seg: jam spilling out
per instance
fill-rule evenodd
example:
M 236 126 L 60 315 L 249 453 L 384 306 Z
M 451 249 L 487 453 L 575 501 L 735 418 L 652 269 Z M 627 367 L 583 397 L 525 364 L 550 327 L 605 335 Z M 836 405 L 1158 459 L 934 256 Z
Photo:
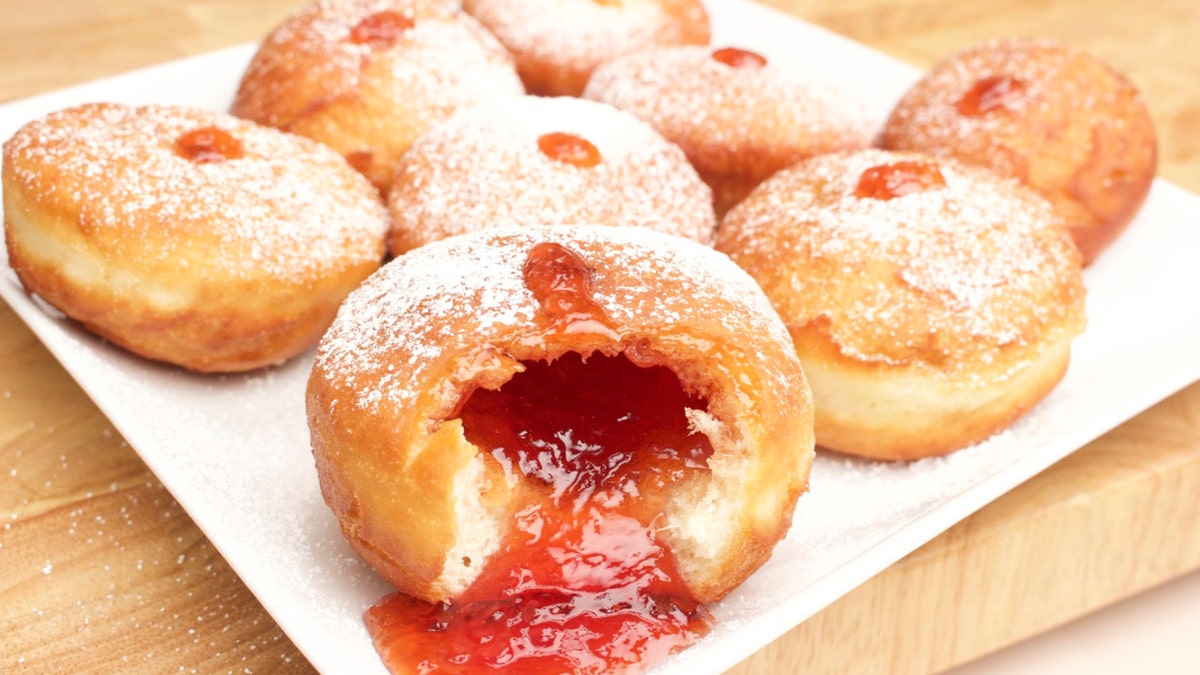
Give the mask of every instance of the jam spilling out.
M 946 187 L 945 178 L 935 164 L 917 161 L 899 161 L 894 163 L 874 166 L 867 169 L 862 173 L 855 190 L 855 197 L 888 200 L 910 194 Z
M 685 409 L 707 410 L 706 399 L 686 393 L 674 373 L 663 366 L 640 366 L 622 354 L 584 356 L 570 352 L 553 361 L 532 361 L 498 390 L 477 389 L 459 411 L 466 439 L 492 456 L 510 475 L 522 477 L 523 497 L 499 550 L 485 562 L 475 582 L 452 604 L 432 605 L 393 593 L 367 612 L 365 619 L 379 653 L 394 672 L 453 673 L 506 669 L 528 674 L 605 673 L 653 664 L 699 639 L 712 627 L 712 617 L 685 586 L 672 555 L 656 534 L 672 488 L 705 470 L 713 449 L 706 435 L 691 432 Z M 524 279 L 553 330 L 567 331 L 583 322 L 607 324 L 607 317 L 592 297 L 593 273 L 575 251 L 549 241 L 533 247 L 524 266 Z
M 430 605 L 396 593 L 368 611 L 366 620 L 378 650 L 393 671 L 436 672 L 473 672 L 504 668 L 523 673 L 606 673 L 657 662 L 700 638 L 712 625 L 711 615 L 691 595 L 681 580 L 670 551 L 656 538 L 655 521 L 670 487 L 704 469 L 712 448 L 704 434 L 690 434 L 684 408 L 704 408 L 706 401 L 686 394 L 671 371 L 662 367 L 641 367 L 622 356 L 568 354 L 551 363 L 531 362 L 499 390 L 476 390 L 460 412 L 466 436 L 476 446 L 487 449 L 507 469 L 525 477 L 529 495 L 499 551 L 488 560 L 475 583 L 452 605 Z
M 710 56 L 715 60 L 733 68 L 761 68 L 766 66 L 767 62 L 766 58 L 754 52 L 731 47 L 715 50 Z
M 1009 75 L 997 75 L 978 80 L 955 104 L 961 114 L 969 116 L 979 116 L 997 109 L 1016 110 L 1024 98 L 1026 87 L 1022 81 Z
M 599 150 L 588 140 L 573 134 L 562 132 L 554 132 L 540 136 L 537 141 L 539 150 L 550 159 L 582 168 L 588 168 L 596 166 L 602 159 Z
M 403 14 L 392 11 L 384 11 L 367 16 L 352 28 L 349 35 L 351 41 L 357 44 L 365 44 L 381 46 L 393 43 L 402 34 L 414 26 L 413 20 Z
M 175 142 L 175 150 L 178 155 L 194 163 L 200 164 L 220 162 L 241 158 L 244 154 L 241 142 L 224 130 L 210 126 L 192 130 L 178 137 Z

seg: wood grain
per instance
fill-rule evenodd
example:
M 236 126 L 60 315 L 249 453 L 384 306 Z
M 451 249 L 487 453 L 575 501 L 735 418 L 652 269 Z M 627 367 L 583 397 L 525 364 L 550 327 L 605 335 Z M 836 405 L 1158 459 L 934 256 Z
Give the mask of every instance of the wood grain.
M 9 308 L 0 308 L 0 672 L 299 672 L 313 670 L 132 450 Z M 943 670 L 1200 567 L 1200 386 L 1195 384 L 1078 452 L 966 520 L 806 622 L 734 670 L 738 673 L 925 673 Z M 1001 4 L 982 0 L 775 0 L 772 5 L 923 66 L 977 39 L 1006 34 L 1052 35 L 1083 46 L 1125 71 L 1145 93 L 1161 137 L 1161 176 L 1200 192 L 1200 94 L 1194 81 L 1200 67 L 1200 9 L 1190 0 L 1084 2 L 1025 0 Z M 184 0 L 167 4 L 148 0 L 45 0 L 0 3 L 0 102 L 260 37 L 301 0 Z

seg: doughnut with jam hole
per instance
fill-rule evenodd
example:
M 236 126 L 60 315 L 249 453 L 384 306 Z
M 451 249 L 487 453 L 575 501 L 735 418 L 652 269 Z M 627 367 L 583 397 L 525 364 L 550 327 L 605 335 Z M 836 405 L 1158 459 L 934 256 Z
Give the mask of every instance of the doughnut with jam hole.
M 21 128 L 5 145 L 3 171 L 5 231 L 10 264 L 25 288 L 94 332 L 139 355 L 198 371 L 241 371 L 276 364 L 316 344 L 343 298 L 382 263 L 389 220 L 376 190 L 337 153 L 319 143 L 226 115 L 178 107 L 87 104 L 52 113 Z
M 463 8 L 491 30 L 514 56 L 520 76 L 531 94 L 553 96 L 579 96 L 592 72 L 599 65 L 619 55 L 661 45 L 707 44 L 710 37 L 709 17 L 701 0 L 463 0 Z
M 699 177 L 681 150 L 636 117 L 606 105 L 574 98 L 524 96 L 483 104 L 460 112 L 419 139 L 401 160 L 387 201 L 394 222 L 389 246 L 395 255 L 437 239 L 498 225 L 602 224 L 643 226 L 710 244 L 716 225 L 709 188 Z
M 812 158 L 775 174 L 726 215 L 718 232 L 717 250 L 727 253 L 759 282 L 790 331 L 815 397 L 817 444 L 830 450 L 882 459 L 910 459 L 946 453 L 981 440 L 1009 425 L 1045 396 L 1065 374 L 1071 342 L 1085 327 L 1081 260 L 1059 216 L 1047 201 L 1017 182 L 950 159 L 921 154 L 868 150 Z
M 650 665 L 704 635 L 712 621 L 703 604 L 722 597 L 764 563 L 789 527 L 796 499 L 805 489 L 813 455 L 811 396 L 786 330 L 755 282 L 726 257 L 697 242 L 643 228 L 569 225 L 491 228 L 436 241 L 392 260 L 347 299 L 319 348 L 306 393 L 309 424 L 322 491 L 353 548 L 398 589 L 365 616 L 376 646 L 394 672 L 414 672 L 418 662 L 478 672 L 501 665 L 522 673 L 603 673 Z
M 756 185 L 778 170 L 809 156 L 867 147 L 873 133 L 860 104 L 824 83 L 808 68 L 735 47 L 664 47 L 620 57 L 596 69 L 584 92 L 584 97 L 612 104 L 647 121 L 668 139 L 680 146 L 703 178 L 712 187 L 718 217 L 739 201 Z
M 1149 114 L 1138 91 L 1125 77 L 1089 54 L 1050 40 L 1013 39 L 988 41 L 968 48 L 937 64 L 903 96 L 890 115 L 881 137 L 884 147 L 950 156 L 1019 179 L 1049 199 L 1060 210 L 1087 265 L 1119 236 L 1136 214 L 1151 186 L 1157 163 L 1156 137 Z
M 493 36 L 469 16 L 444 0 L 321 0 L 289 16 L 265 38 L 243 76 L 230 112 L 238 116 L 318 140 L 337 149 L 381 190 L 388 189 L 397 160 L 418 136 L 462 106 L 524 92 L 511 58 Z

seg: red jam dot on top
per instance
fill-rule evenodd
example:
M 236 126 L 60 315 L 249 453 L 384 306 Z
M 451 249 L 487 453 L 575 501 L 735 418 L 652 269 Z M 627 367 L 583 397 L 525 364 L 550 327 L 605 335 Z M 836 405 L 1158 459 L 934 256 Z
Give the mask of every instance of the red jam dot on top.
M 542 242 L 535 245 L 528 254 L 522 269 L 524 283 L 538 301 L 542 316 L 561 333 L 577 332 L 580 327 L 593 323 L 604 332 L 611 332 L 611 323 L 603 309 L 593 299 L 593 271 L 578 253 L 560 244 L 552 242 Z
M 998 109 L 1015 110 L 1024 99 L 1026 88 L 1022 81 L 1009 75 L 997 75 L 978 80 L 955 104 L 961 114 L 969 116 L 979 116 Z
M 894 163 L 874 166 L 865 170 L 861 175 L 855 191 L 855 197 L 887 200 L 911 194 L 946 187 L 945 178 L 934 164 L 916 161 L 899 161 Z
M 384 11 L 367 16 L 352 28 L 350 32 L 350 40 L 357 44 L 385 45 L 394 42 L 400 35 L 414 26 L 413 20 L 403 14 L 392 11 Z
M 200 164 L 221 162 L 241 158 L 244 153 L 241 142 L 224 130 L 210 126 L 192 130 L 178 137 L 175 142 L 175 150 L 178 155 L 194 163 Z
M 733 68 L 761 68 L 767 65 L 767 59 L 757 53 L 737 48 L 728 47 L 714 51 L 711 56 L 715 60 Z
M 539 137 L 537 142 L 540 151 L 550 159 L 583 168 L 589 168 L 598 165 L 602 158 L 598 149 L 589 141 L 576 135 L 563 132 L 553 132 Z
M 712 617 L 683 584 L 671 551 L 658 540 L 656 525 L 673 487 L 705 470 L 713 449 L 705 435 L 690 433 L 685 408 L 707 409 L 707 400 L 687 393 L 672 371 L 662 366 L 641 367 L 623 356 L 566 354 L 552 362 L 533 361 L 498 390 L 477 389 L 465 403 L 460 416 L 466 438 L 478 448 L 486 448 L 504 469 L 525 480 L 529 488 L 498 551 L 485 562 L 476 581 L 452 604 L 429 605 L 396 593 L 369 610 L 364 618 L 378 650 L 393 672 L 487 672 L 503 669 L 526 674 L 627 672 L 634 667 L 645 668 L 694 642 L 712 627 Z

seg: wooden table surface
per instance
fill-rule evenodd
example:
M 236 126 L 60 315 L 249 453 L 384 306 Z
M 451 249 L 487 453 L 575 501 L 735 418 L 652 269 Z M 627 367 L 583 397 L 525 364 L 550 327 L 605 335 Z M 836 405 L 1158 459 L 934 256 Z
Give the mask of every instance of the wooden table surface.
M 145 465 L 8 307 L 0 304 L 0 672 L 309 672 L 311 668 Z M 738 673 L 923 673 L 943 670 L 1200 567 L 1200 382 L 1116 429 L 948 531 L 739 666 Z M 1083 46 L 1128 74 L 1146 95 L 1160 136 L 1160 176 L 1200 193 L 1200 5 L 1193 0 L 1086 0 L 991 2 L 980 0 L 776 0 L 768 3 L 921 66 L 974 41 L 1003 34 L 1049 35 Z M 259 38 L 304 0 L 106 0 L 4 0 L 0 5 L 0 102 L 153 63 Z

